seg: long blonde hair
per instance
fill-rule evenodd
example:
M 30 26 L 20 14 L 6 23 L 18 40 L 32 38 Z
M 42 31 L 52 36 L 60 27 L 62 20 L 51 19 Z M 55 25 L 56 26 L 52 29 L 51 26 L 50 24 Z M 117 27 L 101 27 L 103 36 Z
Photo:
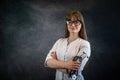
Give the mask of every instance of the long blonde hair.
M 79 20 L 81 23 L 82 24 L 81 29 L 79 32 L 79 37 L 85 40 L 87 40 L 87 36 L 86 32 L 85 25 L 83 17 L 84 16 L 80 13 L 82 12 L 76 11 L 72 11 L 68 13 L 66 17 L 66 20 L 71 20 L 73 18 L 75 20 Z M 69 37 L 70 34 L 69 33 L 67 26 L 67 25 L 66 23 L 65 30 L 65 38 Z

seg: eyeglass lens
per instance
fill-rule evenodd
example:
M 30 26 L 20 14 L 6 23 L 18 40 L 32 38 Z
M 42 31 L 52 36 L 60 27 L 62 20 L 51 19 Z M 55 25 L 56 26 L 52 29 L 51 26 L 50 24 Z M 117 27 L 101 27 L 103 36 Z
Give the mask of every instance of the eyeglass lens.
M 80 23 L 80 21 L 76 20 L 78 21 L 67 21 L 65 22 L 69 25 L 72 25 L 74 22 L 75 25 L 79 25 Z

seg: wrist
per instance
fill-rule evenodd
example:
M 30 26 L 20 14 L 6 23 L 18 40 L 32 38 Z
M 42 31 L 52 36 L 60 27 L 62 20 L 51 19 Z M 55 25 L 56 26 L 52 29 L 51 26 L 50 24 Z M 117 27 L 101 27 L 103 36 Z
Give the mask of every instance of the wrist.
M 66 61 L 65 63 L 64 61 L 64 69 L 68 69 L 68 67 L 66 66 L 68 66 Z

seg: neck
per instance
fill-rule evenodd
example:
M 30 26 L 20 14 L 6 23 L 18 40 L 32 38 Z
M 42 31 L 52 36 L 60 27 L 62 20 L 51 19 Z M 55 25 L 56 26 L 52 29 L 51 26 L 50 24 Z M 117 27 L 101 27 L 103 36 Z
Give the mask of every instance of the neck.
M 68 41 L 69 43 L 77 39 L 78 38 L 79 38 L 78 34 L 70 34 L 69 38 L 68 36 Z

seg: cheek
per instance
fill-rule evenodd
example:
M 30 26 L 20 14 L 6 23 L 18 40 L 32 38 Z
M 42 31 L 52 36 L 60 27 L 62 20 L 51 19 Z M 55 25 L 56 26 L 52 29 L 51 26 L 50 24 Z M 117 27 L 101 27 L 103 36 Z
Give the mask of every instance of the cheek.
M 67 26 L 67 29 L 70 30 L 70 26 Z
M 79 30 L 80 32 L 81 28 L 81 26 L 80 24 L 77 28 L 77 30 Z

